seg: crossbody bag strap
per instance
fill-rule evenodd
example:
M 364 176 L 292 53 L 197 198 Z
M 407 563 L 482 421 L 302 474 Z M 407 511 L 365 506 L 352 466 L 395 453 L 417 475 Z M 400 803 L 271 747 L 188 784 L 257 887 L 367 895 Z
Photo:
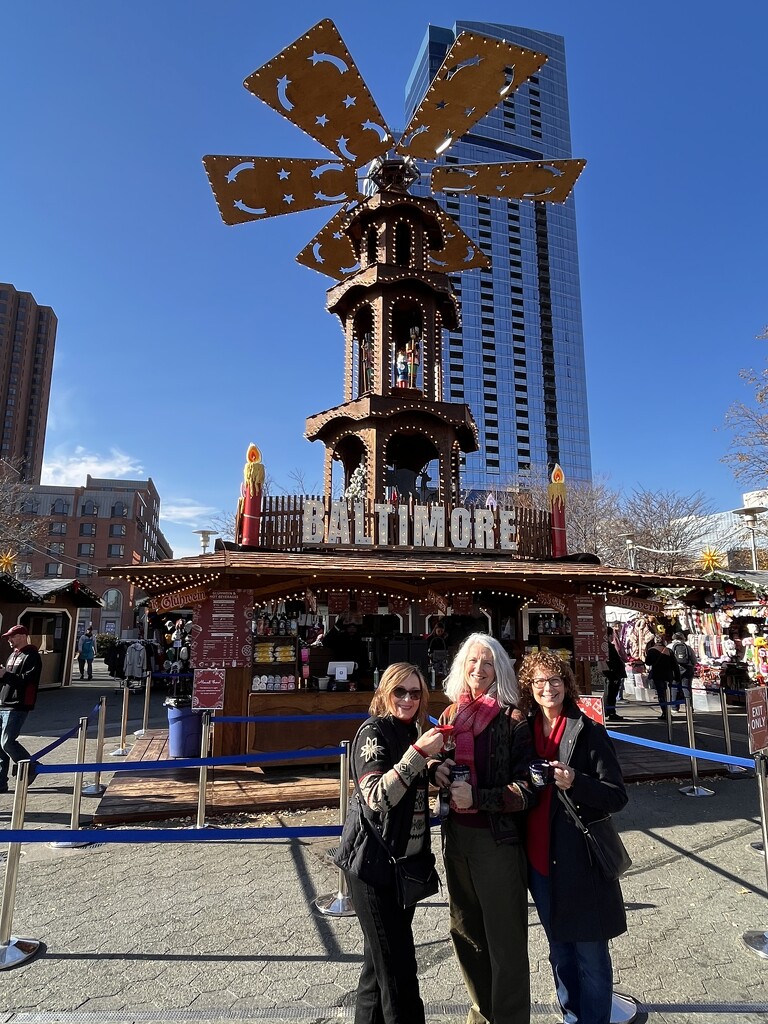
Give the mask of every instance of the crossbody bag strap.
M 558 789 L 557 794 L 564 806 L 566 811 L 580 830 L 586 835 L 589 831 L 587 826 L 582 821 L 572 801 L 565 791 Z

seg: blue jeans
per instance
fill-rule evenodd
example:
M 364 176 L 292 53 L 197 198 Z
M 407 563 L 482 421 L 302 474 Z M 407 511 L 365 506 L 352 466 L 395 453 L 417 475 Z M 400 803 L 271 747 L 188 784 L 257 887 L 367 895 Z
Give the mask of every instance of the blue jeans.
M 613 986 L 612 964 L 607 940 L 584 942 L 553 942 L 550 933 L 550 880 L 531 868 L 529 872 L 529 888 L 550 946 L 549 959 L 552 967 L 558 1000 L 563 1013 L 563 1024 L 610 1024 Z
M 30 759 L 32 755 L 17 741 L 29 712 L 25 710 L 4 708 L 0 710 L 0 789 L 7 789 L 8 785 L 9 764 L 11 759 L 16 763 L 20 761 Z

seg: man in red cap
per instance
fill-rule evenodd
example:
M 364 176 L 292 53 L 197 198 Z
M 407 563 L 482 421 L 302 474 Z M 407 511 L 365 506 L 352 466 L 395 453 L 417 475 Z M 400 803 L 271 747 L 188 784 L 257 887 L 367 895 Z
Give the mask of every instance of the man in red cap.
M 26 626 L 14 625 L 1 638 L 8 640 L 12 649 L 4 667 L 0 667 L 0 793 L 8 792 L 8 774 L 11 759 L 16 765 L 20 761 L 30 759 L 31 754 L 17 741 L 28 713 L 35 707 L 42 669 L 42 661 L 38 649 L 30 643 Z M 31 763 L 28 782 L 32 782 L 38 771 Z

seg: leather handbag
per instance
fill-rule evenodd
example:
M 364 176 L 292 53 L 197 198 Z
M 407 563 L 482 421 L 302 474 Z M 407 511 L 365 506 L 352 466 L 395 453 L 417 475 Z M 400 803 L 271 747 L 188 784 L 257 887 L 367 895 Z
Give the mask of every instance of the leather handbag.
M 632 866 L 632 861 L 614 825 L 610 813 L 585 825 L 570 798 L 564 791 L 558 789 L 558 794 L 567 812 L 584 836 L 591 862 L 607 880 L 616 881 Z

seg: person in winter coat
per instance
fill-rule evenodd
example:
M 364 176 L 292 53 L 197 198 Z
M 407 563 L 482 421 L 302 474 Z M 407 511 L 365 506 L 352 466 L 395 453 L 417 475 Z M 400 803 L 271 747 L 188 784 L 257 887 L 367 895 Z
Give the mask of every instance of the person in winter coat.
M 626 678 L 626 667 L 613 642 L 614 636 L 613 630 L 609 628 L 607 632 L 608 646 L 607 672 L 604 673 L 606 679 L 604 696 L 606 717 L 608 721 L 622 721 L 617 712 L 616 705 L 617 698 L 622 681 Z
M 650 670 L 649 676 L 656 691 L 661 708 L 659 717 L 665 720 L 667 716 L 667 707 L 673 682 L 680 684 L 681 675 L 678 664 L 671 650 L 667 645 L 663 634 L 658 634 L 646 655 L 645 661 Z
M 510 658 L 498 641 L 480 632 L 468 636 L 453 659 L 443 690 L 453 702 L 441 715 L 440 722 L 453 727 L 454 752 L 440 765 L 429 770 L 440 789 L 450 786 L 450 812 L 443 824 L 444 860 L 449 899 L 450 929 L 455 952 L 471 1002 L 466 1024 L 530 1024 L 530 978 L 528 954 L 528 906 L 526 886 L 525 831 L 526 812 L 535 799 L 528 777 L 528 767 L 534 755 L 527 723 L 515 709 L 519 690 Z M 450 781 L 449 772 L 452 764 L 467 768 L 470 781 Z
M 613 976 L 608 940 L 626 931 L 626 916 L 619 881 L 608 881 L 591 861 L 585 838 L 571 820 L 556 791 L 567 791 L 585 824 L 623 808 L 628 800 L 614 746 L 604 727 L 583 714 L 577 706 L 578 692 L 571 667 L 550 651 L 527 654 L 520 671 L 520 709 L 529 714 L 528 722 L 537 756 L 549 762 L 554 784 L 538 789 L 539 801 L 528 816 L 527 849 L 529 868 L 529 888 L 550 946 L 550 956 L 557 996 L 566 1023 L 573 1024 L 610 1024 Z
M 676 702 L 675 711 L 684 711 L 681 705 L 686 699 L 691 699 L 693 681 L 698 661 L 696 655 L 691 647 L 686 642 L 683 632 L 675 632 L 670 647 L 678 667 L 680 675 L 680 680 L 676 686 L 674 698 Z
M 394 663 L 385 670 L 369 708 L 371 717 L 362 724 L 351 750 L 352 766 L 362 795 L 394 857 L 412 856 L 430 848 L 430 833 L 426 760 L 442 751 L 445 739 L 439 730 L 427 727 L 428 688 L 420 669 L 408 663 Z M 425 1024 L 425 1011 L 419 992 L 416 956 L 412 928 L 415 907 L 402 908 L 397 898 L 394 873 L 387 863 L 384 877 L 363 879 L 348 872 L 347 876 L 354 907 L 364 938 L 363 964 L 357 988 L 354 1024 Z M 361 815 L 357 793 L 350 801 L 348 815 Z
M 31 754 L 17 741 L 29 712 L 34 709 L 37 697 L 42 670 L 42 661 L 37 647 L 30 643 L 27 628 L 21 625 L 13 625 L 1 638 L 9 641 L 12 649 L 4 667 L 0 667 L 0 793 L 7 793 L 9 769 L 11 759 L 16 764 L 23 760 L 31 760 Z M 33 782 L 38 772 L 32 762 L 27 782 Z
M 88 680 L 92 680 L 93 676 L 93 662 L 96 651 L 96 643 L 92 628 L 90 627 L 80 636 L 77 647 L 78 653 L 78 664 L 81 681 L 84 679 L 84 671 L 87 664 L 87 676 Z

